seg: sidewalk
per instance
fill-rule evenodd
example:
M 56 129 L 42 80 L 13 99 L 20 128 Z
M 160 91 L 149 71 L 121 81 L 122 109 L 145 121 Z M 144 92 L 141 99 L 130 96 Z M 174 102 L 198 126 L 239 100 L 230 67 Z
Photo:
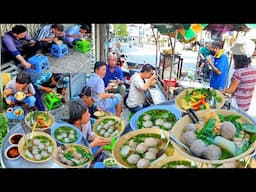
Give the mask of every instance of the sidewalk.
M 49 61 L 50 63 L 50 67 L 49 71 L 56 73 L 88 73 L 93 71 L 93 69 L 91 69 L 91 58 L 90 51 L 86 52 L 88 53 L 83 53 L 76 51 L 72 48 L 69 48 L 68 53 L 68 54 L 63 56 L 62 58 L 58 58 L 53 56 L 48 56 Z
M 48 56 L 50 67 L 47 71 L 50 71 L 56 73 L 89 73 L 93 71 L 93 69 L 91 66 L 91 59 L 92 57 L 90 51 L 86 52 L 88 53 L 82 53 L 74 50 L 73 48 L 69 48 L 68 53 L 68 54 L 63 56 L 62 58 L 58 58 L 53 56 Z M 14 62 L 11 61 L 9 62 L 1 65 L 1 72 L 12 73 L 16 74 L 17 72 L 17 67 L 14 63 Z

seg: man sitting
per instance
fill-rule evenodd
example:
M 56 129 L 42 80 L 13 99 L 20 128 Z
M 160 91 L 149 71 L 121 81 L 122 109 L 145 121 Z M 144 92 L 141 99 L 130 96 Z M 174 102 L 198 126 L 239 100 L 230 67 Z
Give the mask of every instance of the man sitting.
M 35 95 L 35 91 L 34 87 L 31 82 L 30 84 L 30 79 L 28 74 L 24 72 L 19 72 L 17 75 L 15 80 L 10 80 L 7 84 L 5 89 L 3 92 L 3 96 L 5 99 L 6 104 L 11 106 L 12 107 L 21 103 L 24 103 L 25 107 L 26 107 L 29 109 L 34 110 L 36 99 L 34 95 Z M 21 94 L 24 94 L 24 99 L 22 96 L 19 100 L 16 96 L 15 98 L 15 95 L 17 92 L 21 92 Z
M 149 64 L 145 64 L 142 68 L 140 73 L 136 73 L 133 75 L 132 76 L 130 82 L 130 89 L 126 103 L 131 112 L 135 113 L 140 110 L 146 105 L 147 105 L 146 100 L 146 92 L 150 86 L 152 82 L 153 81 L 157 79 L 157 77 L 154 73 L 154 68 L 153 66 Z M 150 79 L 146 82 L 145 83 L 145 79 Z
M 56 88 L 56 92 L 62 95 L 63 97 L 63 102 L 65 102 L 64 96 L 66 95 L 69 81 L 67 77 L 63 77 L 65 76 L 61 73 L 55 73 L 47 72 L 49 73 L 44 73 L 38 78 L 34 84 L 36 89 L 36 91 L 37 105 L 40 111 L 44 111 L 45 109 L 41 99 L 41 92 L 50 93 L 54 91 L 54 88 Z

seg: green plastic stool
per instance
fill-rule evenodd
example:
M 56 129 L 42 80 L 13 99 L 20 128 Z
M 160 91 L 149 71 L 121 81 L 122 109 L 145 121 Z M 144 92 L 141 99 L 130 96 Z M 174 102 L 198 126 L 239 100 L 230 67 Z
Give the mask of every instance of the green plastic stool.
M 54 93 L 46 93 L 46 94 L 43 100 L 44 104 L 47 106 L 48 110 L 50 110 L 60 107 L 62 103 L 61 101 L 62 99 L 63 98 Z
M 112 152 L 113 149 L 116 142 L 116 138 L 114 138 L 116 137 L 112 138 L 110 144 L 108 145 L 103 146 L 103 149 L 108 151 Z
M 89 51 L 91 47 L 91 42 L 87 40 L 79 40 L 81 41 L 77 41 L 75 45 L 75 50 L 77 51 L 81 51 L 79 52 L 85 53 Z

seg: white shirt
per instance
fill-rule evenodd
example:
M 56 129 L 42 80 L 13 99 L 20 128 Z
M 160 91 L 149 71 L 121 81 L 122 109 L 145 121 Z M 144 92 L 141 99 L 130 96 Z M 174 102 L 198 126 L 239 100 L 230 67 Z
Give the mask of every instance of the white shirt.
M 91 142 L 94 136 L 94 134 L 92 130 L 91 122 L 89 120 L 88 123 L 82 125 L 82 133 L 84 138 L 87 142 Z
M 142 106 L 145 101 L 144 90 L 143 91 L 144 82 L 139 73 L 138 72 L 133 75 L 132 75 L 130 83 L 130 89 L 127 100 L 127 106 L 131 108 L 133 108 L 137 106 Z

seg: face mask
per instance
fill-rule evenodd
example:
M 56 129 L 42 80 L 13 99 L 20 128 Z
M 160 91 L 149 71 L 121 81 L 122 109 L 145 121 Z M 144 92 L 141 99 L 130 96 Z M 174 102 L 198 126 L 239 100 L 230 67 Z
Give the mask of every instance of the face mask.
M 215 56 L 214 55 L 217 53 L 215 51 L 211 51 L 211 55 Z

